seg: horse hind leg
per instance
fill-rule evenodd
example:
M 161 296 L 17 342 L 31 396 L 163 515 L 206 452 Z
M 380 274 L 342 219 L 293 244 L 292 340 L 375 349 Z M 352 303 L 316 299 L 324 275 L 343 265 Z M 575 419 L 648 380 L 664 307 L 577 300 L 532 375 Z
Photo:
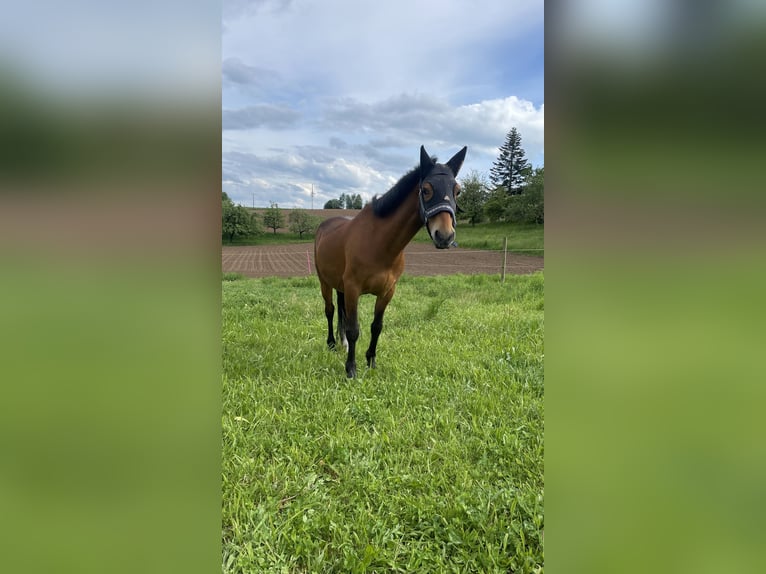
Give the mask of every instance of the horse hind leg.
M 328 325 L 327 347 L 334 351 L 336 343 L 333 333 L 333 316 L 335 311 L 332 300 L 332 287 L 325 283 L 320 281 L 321 290 L 325 303 L 325 314 Z
M 346 331 L 346 322 L 345 299 L 344 292 L 337 291 L 337 305 L 338 313 L 337 336 L 346 351 L 348 351 L 349 346 Z

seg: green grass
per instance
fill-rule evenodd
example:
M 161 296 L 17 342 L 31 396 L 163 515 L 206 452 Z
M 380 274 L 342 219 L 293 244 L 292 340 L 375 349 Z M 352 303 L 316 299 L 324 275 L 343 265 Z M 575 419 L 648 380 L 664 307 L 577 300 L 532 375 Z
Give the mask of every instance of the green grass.
M 243 274 L 235 272 L 226 272 L 222 274 L 222 281 L 237 281 L 242 280 L 246 278 Z
M 544 224 L 483 223 L 472 226 L 468 223 L 460 222 L 457 228 L 457 240 L 461 248 L 496 250 L 502 250 L 504 238 L 508 237 L 508 250 L 522 254 L 544 256 Z M 302 238 L 292 233 L 281 233 L 275 234 L 268 232 L 254 237 L 238 238 L 233 242 L 223 241 L 223 245 L 268 245 L 302 243 L 312 243 L 314 239 L 313 234 L 304 234 Z M 412 241 L 428 243 L 432 242 L 424 226 Z
M 366 295 L 360 305 L 361 334 L 357 349 L 358 379 L 345 378 L 344 353 L 327 350 L 323 304 L 316 278 L 222 281 L 223 348 L 223 572 L 540 572 L 543 564 L 543 274 L 508 277 L 505 284 L 490 276 L 403 277 L 386 314 L 374 371 L 364 365 L 374 298 Z
M 460 248 L 499 250 L 503 249 L 504 238 L 508 237 L 508 250 L 522 254 L 544 256 L 544 225 L 538 224 L 484 223 L 472 226 L 468 223 L 458 222 L 456 238 Z M 415 237 L 413 241 L 426 242 L 431 241 L 425 228 L 422 228 Z
M 295 233 L 279 233 L 275 234 L 269 230 L 262 234 L 255 236 L 235 238 L 233 242 L 228 241 L 225 237 L 222 241 L 222 245 L 273 245 L 303 243 L 312 243 L 314 240 L 314 234 L 304 233 L 302 237 Z

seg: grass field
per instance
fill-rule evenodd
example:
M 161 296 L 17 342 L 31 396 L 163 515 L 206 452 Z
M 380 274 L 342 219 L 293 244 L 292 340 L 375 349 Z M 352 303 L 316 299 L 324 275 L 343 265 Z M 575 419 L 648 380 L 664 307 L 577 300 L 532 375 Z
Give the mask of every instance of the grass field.
M 225 239 L 222 241 L 223 245 L 273 245 L 282 244 L 305 243 L 313 243 L 314 239 L 314 235 L 309 233 L 304 233 L 302 237 L 297 233 L 283 232 L 275 234 L 270 230 L 257 236 L 236 238 L 232 241 Z
M 363 367 L 374 298 L 363 296 L 360 307 L 359 374 L 356 380 L 345 379 L 343 354 L 325 349 L 326 325 L 317 278 L 243 280 L 230 275 L 223 282 L 223 572 L 541 572 L 543 563 L 543 329 L 544 301 L 542 272 L 533 275 L 508 277 L 504 285 L 492 276 L 403 277 L 385 318 L 374 371 Z
M 536 224 L 484 223 L 475 226 L 465 223 L 459 223 L 457 229 L 457 241 L 462 248 L 499 250 L 503 248 L 503 238 L 508 237 L 508 251 L 516 252 L 527 255 L 544 256 L 544 226 Z M 306 234 L 301 238 L 297 234 L 282 232 L 275 234 L 270 231 L 256 237 L 243 238 L 237 239 L 233 242 L 223 241 L 227 245 L 265 245 L 295 243 L 313 243 L 313 234 Z M 431 242 L 424 226 L 412 240 L 418 242 Z
M 544 224 L 484 223 L 473 226 L 466 223 L 459 223 L 456 229 L 456 237 L 460 248 L 502 250 L 504 238 L 508 237 L 508 250 L 527 255 L 544 256 Z M 413 240 L 419 242 L 432 242 L 424 226 L 418 233 Z

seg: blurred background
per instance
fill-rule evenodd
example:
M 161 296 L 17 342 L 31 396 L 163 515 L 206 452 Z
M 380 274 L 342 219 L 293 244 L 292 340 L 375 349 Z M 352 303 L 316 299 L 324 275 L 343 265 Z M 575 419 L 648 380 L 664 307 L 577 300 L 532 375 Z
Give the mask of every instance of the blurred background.
M 0 379 L 3 387 L 0 414 L 0 571 L 81 572 L 215 571 L 220 565 L 220 1 L 31 2 L 4 3 L 0 29 Z
M 546 216 L 546 392 L 547 566 L 551 572 L 672 572 L 764 571 L 766 558 L 757 533 L 763 531 L 761 486 L 766 478 L 761 409 L 766 395 L 761 351 L 764 347 L 762 294 L 766 285 L 766 239 L 763 232 L 763 119 L 766 10 L 762 2 L 716 0 L 620 2 L 585 0 L 546 4 L 547 211 Z

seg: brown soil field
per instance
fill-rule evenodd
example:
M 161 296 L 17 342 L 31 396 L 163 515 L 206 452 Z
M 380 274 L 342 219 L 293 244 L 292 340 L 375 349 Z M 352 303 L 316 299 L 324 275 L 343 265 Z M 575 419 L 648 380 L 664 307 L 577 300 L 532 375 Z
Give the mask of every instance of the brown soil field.
M 274 276 L 287 277 L 306 276 L 315 274 L 314 264 L 313 243 L 298 244 L 255 246 L 222 246 L 222 271 L 239 273 L 248 277 L 261 277 Z M 410 243 L 405 250 L 405 273 L 412 275 L 483 274 L 500 274 L 502 269 L 503 255 L 502 251 L 491 251 L 456 248 L 445 250 L 438 250 L 429 244 Z M 508 253 L 506 263 L 506 274 L 525 274 L 544 269 L 544 258 Z M 347 213 L 345 210 L 320 210 L 325 212 L 332 211 Z

